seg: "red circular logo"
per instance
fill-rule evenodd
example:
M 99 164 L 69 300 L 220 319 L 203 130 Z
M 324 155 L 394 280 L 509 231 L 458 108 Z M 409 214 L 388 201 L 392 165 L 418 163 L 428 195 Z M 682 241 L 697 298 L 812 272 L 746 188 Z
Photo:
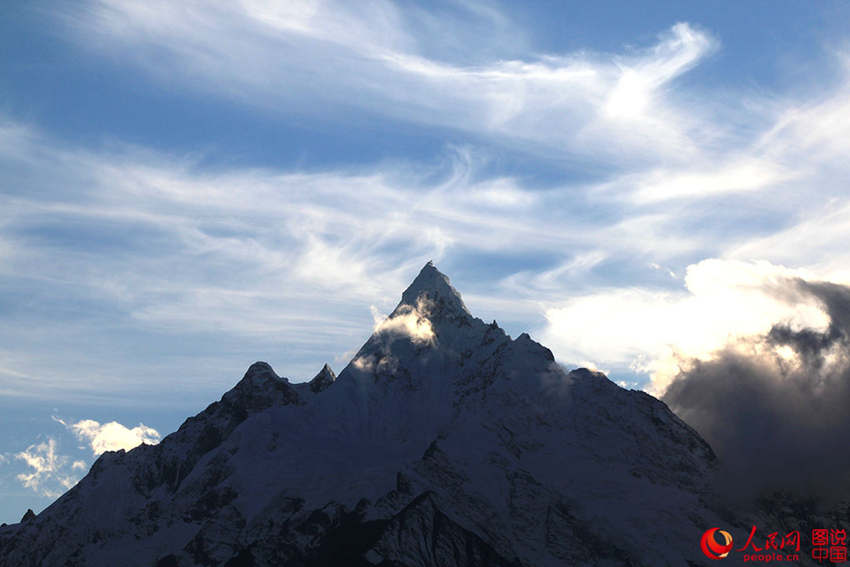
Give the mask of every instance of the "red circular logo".
M 721 559 L 727 557 L 733 546 L 731 533 L 717 528 L 711 528 L 703 534 L 700 541 L 700 545 L 703 553 L 709 558 L 715 560 Z M 718 542 L 715 534 L 719 534 L 723 542 L 722 544 Z

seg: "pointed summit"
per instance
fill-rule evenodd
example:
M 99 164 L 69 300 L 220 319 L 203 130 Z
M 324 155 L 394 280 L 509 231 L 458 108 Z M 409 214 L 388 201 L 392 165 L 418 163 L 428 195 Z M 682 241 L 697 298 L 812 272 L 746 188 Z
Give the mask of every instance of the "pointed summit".
M 314 378 L 309 381 L 309 387 L 312 392 L 317 393 L 323 391 L 332 384 L 337 379 L 335 374 L 328 364 L 325 364 L 318 374 Z
M 410 285 L 403 293 L 400 305 L 408 305 L 414 307 L 421 301 L 429 301 L 441 304 L 445 309 L 470 314 L 463 301 L 460 294 L 451 284 L 448 277 L 437 269 L 433 262 L 429 260 L 421 270 L 418 275 Z

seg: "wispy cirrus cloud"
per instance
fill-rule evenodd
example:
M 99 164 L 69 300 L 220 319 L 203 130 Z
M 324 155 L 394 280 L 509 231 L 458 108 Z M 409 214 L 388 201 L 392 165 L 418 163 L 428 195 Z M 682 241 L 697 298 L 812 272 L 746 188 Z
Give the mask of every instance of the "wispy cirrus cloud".
M 21 191 L 5 194 L 1 236 L 17 244 L 1 269 L 9 282 L 29 273 L 20 286 L 69 290 L 119 313 L 129 321 L 158 333 L 216 333 L 229 339 L 266 342 L 270 338 L 301 347 L 302 364 L 295 358 L 289 372 L 309 377 L 318 362 L 357 347 L 369 325 L 368 304 L 388 310 L 411 276 L 426 259 L 447 260 L 493 254 L 545 259 L 541 267 L 518 270 L 471 290 L 472 307 L 525 322 L 544 319 L 537 332 L 565 360 L 615 368 L 660 369 L 660 356 L 683 337 L 644 332 L 640 314 L 676 312 L 679 301 L 704 307 L 688 311 L 695 319 L 663 318 L 670 327 L 693 326 L 721 331 L 723 310 L 691 299 L 690 285 L 676 277 L 706 258 L 768 259 L 779 265 L 809 267 L 823 278 L 826 261 L 836 270 L 844 256 L 840 235 L 847 222 L 847 202 L 837 182 L 822 175 L 807 156 L 789 153 L 796 143 L 761 144 L 758 155 L 781 156 L 782 169 L 762 186 L 728 190 L 711 178 L 736 178 L 737 169 L 673 174 L 622 173 L 603 187 L 573 183 L 542 190 L 513 177 L 481 175 L 474 147 L 453 148 L 442 161 L 425 168 L 396 163 L 373 164 L 354 170 L 303 172 L 243 168 L 206 170 L 195 161 L 125 146 L 99 151 L 71 149 L 33 129 L 17 126 L 5 129 L 7 177 Z M 91 375 L 74 383 L 48 368 L 40 382 L 86 389 L 123 370 L 113 360 L 97 361 L 104 378 Z M 18 348 L 5 380 L 22 382 L 39 363 Z M 668 187 L 646 199 L 627 188 L 635 179 L 664 179 Z M 802 186 L 830 204 L 822 209 L 809 207 L 802 219 L 798 206 Z M 745 300 L 737 306 L 764 327 L 782 312 L 755 312 Z M 841 167 L 830 152 L 823 152 L 825 170 Z M 813 128 L 832 114 L 809 112 Z M 569 329 L 582 328 L 585 337 L 595 337 L 594 347 Z M 610 328 L 623 329 L 620 341 L 609 340 Z M 753 219 L 752 198 L 761 203 Z M 812 232 L 825 247 L 812 245 Z M 729 332 L 754 331 L 747 325 Z M 757 193 L 770 191 L 767 203 Z M 601 309 L 614 302 L 618 310 Z M 623 276 L 636 283 L 623 286 Z M 17 328 L 17 341 L 27 333 Z
M 492 7 L 469 5 L 461 24 L 458 14 L 440 14 L 440 27 L 457 31 L 452 36 L 433 27 L 434 14 L 424 9 L 404 9 L 386 0 L 353 10 L 344 2 L 310 2 L 276 5 L 259 2 L 173 4 L 157 1 L 140 5 L 122 0 L 91 0 L 84 9 L 65 11 L 81 45 L 135 64 L 169 85 L 182 78 L 181 86 L 276 112 L 280 109 L 310 113 L 321 100 L 323 112 L 332 116 L 337 108 L 352 107 L 412 123 L 459 129 L 510 145 L 526 145 L 561 159 L 569 152 L 593 160 L 665 159 L 682 162 L 694 157 L 703 141 L 724 136 L 711 121 L 695 119 L 693 106 L 677 100 L 669 85 L 717 49 L 719 43 L 710 33 L 681 21 L 659 35 L 654 45 L 611 53 L 596 53 L 586 50 L 560 54 L 528 54 L 521 30 Z M 460 54 L 486 53 L 487 57 L 458 58 Z M 487 34 L 478 33 L 475 23 L 486 23 Z M 446 43 L 459 44 L 448 58 Z M 502 45 L 498 51 L 487 45 Z
M 57 497 L 75 484 L 81 476 L 73 474 L 81 470 L 76 461 L 69 466 L 69 457 L 57 453 L 58 445 L 55 439 L 49 437 L 46 441 L 36 444 L 30 445 L 27 449 L 16 454 L 14 458 L 25 463 L 30 472 L 17 474 L 17 478 L 25 488 L 29 488 L 40 495 L 53 498 Z

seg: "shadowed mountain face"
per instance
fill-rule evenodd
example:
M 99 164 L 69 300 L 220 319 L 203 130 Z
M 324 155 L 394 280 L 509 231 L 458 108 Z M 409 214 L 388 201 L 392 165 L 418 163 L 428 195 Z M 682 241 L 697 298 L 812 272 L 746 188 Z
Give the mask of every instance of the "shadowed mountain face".
M 524 334 L 512 340 L 497 326 L 472 317 L 446 277 L 429 262 L 406 291 L 394 312 L 381 324 L 337 378 L 326 365 L 311 382 L 296 385 L 277 375 L 267 363 L 256 362 L 233 389 L 155 446 L 103 454 L 84 479 L 38 516 L 0 530 L 0 567 L 97 565 L 155 566 L 370 565 L 405 567 L 705 564 L 696 542 L 706 528 L 730 523 L 708 507 L 711 493 L 707 483 L 717 464 L 711 448 L 661 402 L 644 393 L 621 389 L 602 375 L 582 368 L 568 373 L 555 363 L 551 352 Z

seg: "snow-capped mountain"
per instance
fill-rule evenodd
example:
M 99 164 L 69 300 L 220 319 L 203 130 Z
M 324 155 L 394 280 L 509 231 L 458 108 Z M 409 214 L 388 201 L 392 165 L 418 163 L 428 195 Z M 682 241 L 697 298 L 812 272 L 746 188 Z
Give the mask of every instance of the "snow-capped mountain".
M 565 372 L 549 351 L 525 334 L 513 339 L 495 324 L 472 317 L 448 279 L 429 262 L 402 296 L 399 306 L 376 330 L 337 378 L 327 365 L 308 383 L 292 384 L 263 362 L 253 364 L 236 386 L 157 445 L 102 454 L 85 478 L 40 514 L 0 530 L 0 567 L 43 566 L 347 565 L 413 567 L 707 564 L 695 541 L 706 528 L 725 523 L 711 507 L 709 480 L 717 462 L 711 448 L 661 402 L 642 392 L 623 390 L 600 373 L 582 369 Z

